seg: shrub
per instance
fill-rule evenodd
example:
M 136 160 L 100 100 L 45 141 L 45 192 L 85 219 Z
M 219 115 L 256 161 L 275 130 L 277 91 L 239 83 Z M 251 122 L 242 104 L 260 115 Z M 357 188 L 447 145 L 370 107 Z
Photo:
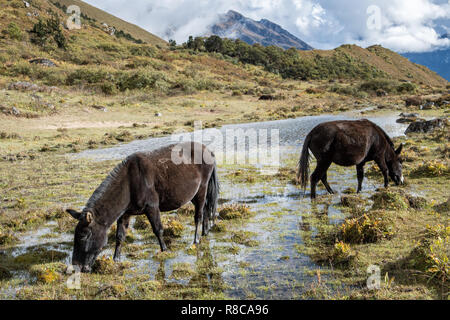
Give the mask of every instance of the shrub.
M 395 91 L 396 91 L 395 82 L 395 81 L 384 79 L 371 79 L 373 80 L 366 81 L 362 83 L 359 87 L 359 90 L 369 92 L 375 93 L 378 90 L 383 90 L 386 92 L 391 93 Z
M 8 25 L 7 32 L 7 33 L 11 39 L 18 40 L 20 40 L 19 41 L 23 39 L 23 35 L 21 30 L 17 25 L 16 23 L 12 22 Z
M 58 47 L 58 48 L 67 49 L 67 40 L 62 32 L 59 18 L 55 15 L 51 16 L 53 17 L 47 19 L 44 22 L 41 18 L 34 26 L 31 32 L 34 36 L 31 41 L 38 45 L 45 46 L 51 38 L 52 38 Z
M 117 76 L 117 86 L 121 91 L 137 89 L 154 88 L 157 81 L 160 86 L 162 82 L 167 82 L 165 74 L 159 72 L 137 71 L 138 72 L 126 73 L 122 73 Z
M 170 218 L 165 218 L 163 222 L 164 228 L 164 236 L 169 237 L 181 237 L 184 227 L 178 219 L 174 217 L 168 217 Z
M 33 265 L 30 269 L 30 274 L 36 277 L 37 281 L 44 284 L 50 284 L 60 280 L 62 275 L 66 268 L 66 264 L 59 262 L 54 263 L 36 265 Z
M 134 56 L 141 56 L 150 57 L 152 58 L 156 56 L 157 52 L 157 51 L 154 47 L 147 45 L 132 45 L 134 46 L 130 46 L 129 49 L 130 53 Z
M 442 283 L 448 282 L 450 279 L 450 263 L 449 259 L 450 247 L 450 227 L 439 224 L 435 226 L 426 225 L 425 234 L 412 251 L 410 257 L 410 264 L 415 268 L 426 273 L 432 278 L 438 279 Z
M 398 193 L 387 190 L 376 192 L 371 198 L 374 202 L 372 208 L 373 209 L 395 210 L 406 209 L 409 207 L 408 203 L 409 203 L 407 199 L 402 195 Z
M 446 163 L 441 162 L 437 160 L 431 160 L 423 163 L 416 168 L 415 168 L 410 172 L 410 176 L 415 177 L 432 177 L 445 176 L 450 174 L 450 170 Z
M 350 245 L 341 241 L 335 243 L 331 252 L 330 260 L 335 264 L 346 264 L 350 262 L 355 256 L 351 249 Z
M 373 243 L 385 238 L 390 238 L 394 235 L 393 224 L 384 211 L 371 211 L 369 212 L 360 214 L 356 212 L 353 217 L 346 219 L 340 227 L 339 238 L 346 243 Z
M 412 83 L 408 82 L 400 84 L 397 88 L 397 92 L 400 93 L 414 93 L 417 89 L 416 85 Z
M 104 79 L 108 77 L 108 72 L 102 69 L 95 69 L 84 67 L 74 71 L 67 76 L 66 82 L 68 85 L 72 85 L 88 83 L 89 84 L 99 83 L 104 81 Z
M 219 210 L 219 217 L 222 219 L 226 220 L 249 217 L 251 214 L 250 208 L 246 205 L 240 204 L 229 204 L 231 205 L 226 205 L 222 206 Z
M 100 84 L 100 88 L 103 93 L 107 95 L 112 95 L 116 93 L 117 93 L 117 88 L 115 84 L 111 82 L 107 81 Z

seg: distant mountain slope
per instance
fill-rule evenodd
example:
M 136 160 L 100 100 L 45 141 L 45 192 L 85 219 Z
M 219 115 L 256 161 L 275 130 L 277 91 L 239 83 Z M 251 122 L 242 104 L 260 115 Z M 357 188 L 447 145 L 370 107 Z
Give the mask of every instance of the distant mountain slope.
M 81 13 L 87 16 L 96 20 L 101 23 L 105 23 L 110 26 L 114 26 L 117 30 L 121 30 L 132 35 L 135 39 L 139 39 L 147 43 L 151 44 L 155 44 L 165 45 L 166 43 L 164 40 L 141 28 L 135 25 L 125 21 L 97 8 L 79 0 L 51 0 L 49 2 L 58 3 L 67 7 L 71 5 L 76 5 L 80 7 Z
M 449 49 L 439 50 L 429 52 L 415 53 L 411 52 L 402 54 L 406 58 L 415 63 L 423 65 L 434 71 L 449 81 L 450 81 L 450 47 Z M 441 38 L 446 38 L 450 39 L 450 34 L 447 33 L 441 36 Z
M 431 52 L 417 53 L 406 53 L 401 55 L 407 58 L 411 61 L 415 63 L 423 65 L 434 71 L 449 81 L 450 81 L 450 49 L 445 50 L 440 50 Z
M 217 23 L 211 26 L 209 34 L 214 34 L 224 38 L 236 39 L 240 39 L 250 44 L 259 43 L 265 46 L 274 45 L 286 49 L 293 47 L 302 50 L 309 50 L 314 49 L 306 43 L 285 30 L 280 26 L 268 20 L 264 19 L 257 21 L 250 19 L 235 11 L 231 10 L 224 14 Z

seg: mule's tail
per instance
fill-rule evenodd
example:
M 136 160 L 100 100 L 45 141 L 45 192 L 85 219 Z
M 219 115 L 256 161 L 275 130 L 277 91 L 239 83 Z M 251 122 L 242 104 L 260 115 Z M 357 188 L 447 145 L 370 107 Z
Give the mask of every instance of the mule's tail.
M 216 213 L 219 194 L 219 183 L 217 173 L 217 166 L 215 165 L 209 181 L 208 184 L 205 207 L 205 214 L 209 215 L 210 220 L 212 220 L 214 225 L 215 219 Z
M 303 146 L 301 154 L 298 165 L 297 179 L 300 180 L 301 186 L 305 192 L 308 183 L 309 177 L 309 147 L 311 139 L 311 133 L 309 133 L 306 137 Z

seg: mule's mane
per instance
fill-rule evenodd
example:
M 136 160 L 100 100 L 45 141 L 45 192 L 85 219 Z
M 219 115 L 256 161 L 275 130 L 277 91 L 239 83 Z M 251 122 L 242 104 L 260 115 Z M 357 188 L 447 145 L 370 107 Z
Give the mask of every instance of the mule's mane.
M 384 136 L 389 145 L 391 146 L 393 150 L 395 149 L 394 144 L 391 139 L 388 135 L 382 128 L 375 124 L 375 126 Z
M 124 167 L 127 163 L 129 159 L 129 157 L 127 157 L 113 169 L 111 171 L 108 175 L 104 180 L 97 188 L 93 193 L 87 202 L 86 206 L 85 207 L 86 209 L 93 208 L 98 200 L 102 198 L 105 193 L 114 183 Z

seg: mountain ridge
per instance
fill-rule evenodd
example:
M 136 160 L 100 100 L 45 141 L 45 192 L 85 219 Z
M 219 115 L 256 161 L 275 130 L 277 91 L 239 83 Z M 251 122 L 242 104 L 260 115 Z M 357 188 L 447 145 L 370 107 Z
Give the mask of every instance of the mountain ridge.
M 262 19 L 258 21 L 249 18 L 234 10 L 230 10 L 225 14 L 220 16 L 219 21 L 210 26 L 208 35 L 212 34 L 227 38 L 235 39 L 237 38 L 242 40 L 249 44 L 259 43 L 264 46 L 274 45 L 286 49 L 293 47 L 302 50 L 312 50 L 313 48 L 305 42 L 287 31 L 279 25 L 267 19 Z

